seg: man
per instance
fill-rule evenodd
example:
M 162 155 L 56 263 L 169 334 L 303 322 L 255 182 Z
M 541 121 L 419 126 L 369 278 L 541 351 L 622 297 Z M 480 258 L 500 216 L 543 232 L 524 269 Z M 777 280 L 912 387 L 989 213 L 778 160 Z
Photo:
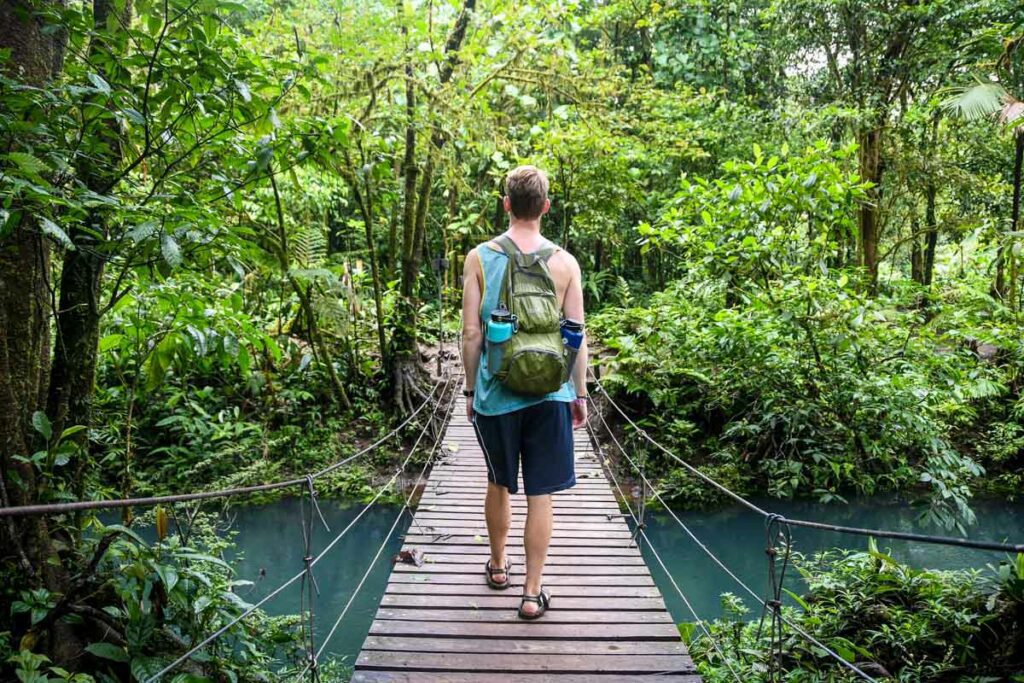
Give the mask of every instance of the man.
M 501 245 L 491 241 L 478 246 L 467 255 L 464 271 L 463 346 L 468 418 L 473 423 L 488 466 L 488 487 L 484 506 L 491 554 L 485 568 L 488 585 L 495 589 L 507 588 L 511 581 L 505 546 L 510 526 L 510 494 L 518 491 L 518 470 L 521 461 L 528 510 L 524 536 L 526 571 L 519 617 L 530 620 L 544 615 L 551 597 L 541 584 L 553 525 L 551 494 L 575 486 L 573 437 L 572 430 L 583 425 L 587 418 L 586 387 L 587 347 L 584 339 L 568 381 L 555 391 L 541 396 L 520 395 L 504 387 L 487 369 L 484 330 L 492 310 L 498 307 L 498 297 L 508 258 Z M 549 211 L 548 178 L 535 166 L 521 166 L 508 173 L 503 207 L 511 219 L 505 235 L 526 255 L 544 249 L 555 249 L 547 262 L 563 318 L 584 322 L 584 310 L 580 267 L 573 256 L 541 236 L 541 218 Z

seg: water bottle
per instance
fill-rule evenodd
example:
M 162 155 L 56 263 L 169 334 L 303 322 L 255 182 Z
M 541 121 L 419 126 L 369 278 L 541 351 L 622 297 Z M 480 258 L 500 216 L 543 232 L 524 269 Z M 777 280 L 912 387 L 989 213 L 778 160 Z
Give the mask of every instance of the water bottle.
M 561 323 L 561 333 L 563 344 L 565 348 L 567 360 L 567 376 L 571 377 L 578 354 L 584 338 L 584 323 L 571 319 L 563 319 Z
M 516 332 L 517 324 L 517 317 L 509 311 L 503 303 L 499 303 L 498 307 L 492 310 L 487 326 L 486 333 L 488 371 L 494 377 L 500 370 L 506 344 Z

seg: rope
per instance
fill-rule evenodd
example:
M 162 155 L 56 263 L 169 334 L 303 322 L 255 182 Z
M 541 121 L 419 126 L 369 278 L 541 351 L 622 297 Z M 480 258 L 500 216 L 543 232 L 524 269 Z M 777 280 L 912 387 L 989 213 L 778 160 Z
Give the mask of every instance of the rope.
M 297 478 L 271 483 L 186 494 L 106 500 L 0 507 L 0 517 L 13 517 L 47 515 L 90 510 L 123 508 L 138 506 L 151 506 L 197 500 L 228 497 L 258 492 L 295 487 L 306 483 L 306 475 Z M 373 450 L 395 435 L 417 416 L 432 398 L 441 384 L 440 380 L 420 405 L 400 424 L 387 434 L 356 453 L 308 476 L 317 479 L 330 473 Z
M 731 578 L 749 594 L 763 609 L 768 607 L 767 602 L 729 569 L 688 527 L 667 504 L 652 484 L 646 481 L 654 496 L 676 522 L 701 550 Z M 783 615 L 780 609 L 779 617 L 783 622 L 807 640 L 821 649 L 863 679 L 874 683 L 878 682 L 852 663 L 843 658 Z M 630 462 L 631 466 L 639 472 L 639 467 L 617 439 L 602 414 L 595 408 L 594 412 L 599 416 L 609 435 L 624 457 Z M 592 398 L 590 406 L 594 406 Z M 646 480 L 645 476 L 641 474 L 642 478 Z
M 269 594 L 218 629 L 192 648 L 145 681 L 145 683 L 153 683 L 214 641 L 276 596 L 307 575 L 307 571 L 317 564 L 358 522 L 376 503 L 379 499 L 398 479 L 415 450 L 429 423 L 421 430 L 420 435 L 403 462 L 387 482 L 378 489 L 373 497 L 356 516 L 322 551 L 307 562 L 305 567 Z M 441 383 L 435 384 L 435 391 Z M 446 386 L 452 380 L 449 378 Z M 408 424 L 408 419 L 402 425 Z M 432 391 L 430 397 L 436 392 Z
M 438 434 L 430 453 L 408 495 L 404 499 L 404 503 L 391 526 L 346 604 L 338 616 L 313 659 L 314 663 L 322 656 L 330 641 L 359 594 L 398 527 L 399 523 L 406 511 L 411 512 L 411 500 L 423 479 L 427 470 L 433 461 L 444 434 L 443 429 Z M 448 423 L 457 400 L 457 394 L 453 391 L 442 422 L 442 427 Z M 310 669 L 308 665 L 296 678 L 300 678 Z
M 637 515 L 633 513 L 626 496 L 615 475 L 611 464 L 606 461 L 598 445 L 598 451 L 601 463 L 606 466 L 607 472 L 622 500 L 627 501 L 626 508 L 636 527 L 637 531 L 634 537 L 634 542 L 638 535 L 646 542 L 649 549 L 668 578 L 695 621 L 698 627 L 702 630 L 733 676 L 738 682 L 742 683 L 742 680 L 729 662 L 717 641 L 698 614 L 686 595 L 678 584 L 647 535 Z M 586 421 L 586 427 L 593 443 L 598 444 L 597 438 L 589 421 Z
M 1014 553 L 1024 553 L 1024 544 L 1012 544 L 952 537 L 837 525 L 800 519 L 784 518 L 789 525 L 871 537 L 891 538 L 926 543 Z M 770 517 L 775 513 L 770 513 L 732 491 L 696 468 L 655 440 L 626 414 L 611 397 L 600 381 L 594 378 L 595 384 L 611 405 L 644 439 L 695 475 L 750 510 L 766 518 Z

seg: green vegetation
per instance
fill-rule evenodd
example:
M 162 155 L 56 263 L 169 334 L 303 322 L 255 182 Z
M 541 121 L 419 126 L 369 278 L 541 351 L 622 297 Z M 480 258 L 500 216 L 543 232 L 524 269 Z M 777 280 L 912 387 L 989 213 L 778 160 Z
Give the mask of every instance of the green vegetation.
M 578 257 L 605 385 L 657 439 L 736 491 L 841 503 L 851 495 L 890 491 L 921 499 L 926 522 L 945 529 L 970 529 L 972 495 L 1017 496 L 1024 481 L 1024 348 L 1021 193 L 1024 152 L 1024 33 L 1018 1 L 758 0 L 722 3 L 669 0 L 322 2 L 195 0 L 9 0 L 0 11 L 0 506 L 168 493 L 259 483 L 296 476 L 336 461 L 394 427 L 426 398 L 436 343 L 453 344 L 462 257 L 473 245 L 502 230 L 501 178 L 526 160 L 550 171 L 553 206 L 545 230 Z M 27 681 L 138 679 L 244 609 L 211 519 L 168 531 L 151 547 L 133 536 L 131 511 L 120 529 L 86 514 L 0 521 L 0 678 Z M 1021 662 L 1019 571 L 995 587 L 977 574 L 916 573 L 878 556 L 832 555 L 816 564 L 803 626 L 914 681 L 1003 675 Z M 297 620 L 255 616 L 174 680 L 264 680 L 282 676 L 301 663 Z M 668 499 L 679 505 L 718 505 L 714 493 L 623 430 Z M 397 461 L 397 442 L 318 483 L 321 493 L 364 498 Z M 813 653 L 794 649 L 784 664 L 792 680 L 842 680 Z M 887 595 L 919 591 L 936 607 L 899 613 Z M 743 649 L 760 647 L 751 629 L 721 623 Z M 893 648 L 907 632 L 921 633 L 907 661 Z M 708 678 L 727 674 L 697 640 Z M 158 527 L 183 510 L 141 512 Z M 966 643 L 949 658 L 941 644 Z M 1007 635 L 999 650 L 988 628 Z M 874 622 L 855 621 L 866 604 Z
M 796 606 L 783 611 L 798 626 L 874 677 L 898 681 L 1021 681 L 1024 662 L 1024 559 L 979 571 L 925 571 L 904 566 L 872 545 L 868 552 L 829 552 L 807 559 L 794 556 L 797 567 L 810 587 L 804 596 L 791 595 Z M 722 652 L 712 649 L 707 639 L 691 641 L 706 681 L 731 681 L 730 666 L 745 681 L 767 680 L 766 673 L 773 665 L 763 653 L 769 652 L 768 623 L 762 626 L 740 598 L 726 593 L 722 603 L 731 618 L 719 620 L 711 627 Z M 784 643 L 784 657 L 778 664 L 784 681 L 845 681 L 860 680 L 817 647 L 794 635 Z M 684 633 L 692 639 L 693 628 L 685 628 Z

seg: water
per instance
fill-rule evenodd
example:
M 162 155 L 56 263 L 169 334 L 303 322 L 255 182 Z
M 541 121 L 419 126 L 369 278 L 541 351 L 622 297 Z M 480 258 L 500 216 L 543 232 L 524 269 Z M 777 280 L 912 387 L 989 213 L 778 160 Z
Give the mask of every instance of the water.
M 292 498 L 268 505 L 237 508 L 234 521 L 238 578 L 256 581 L 253 589 L 241 588 L 242 598 L 254 603 L 303 568 L 300 500 Z M 315 605 L 318 645 L 345 605 L 398 514 L 398 507 L 374 506 L 313 569 L 321 591 Z M 690 540 L 666 512 L 648 515 L 648 535 L 701 618 L 721 617 L 720 593 L 730 591 L 747 599 L 747 595 Z M 765 530 L 762 518 L 740 507 L 704 512 L 677 512 L 694 533 L 756 592 L 763 595 L 766 585 Z M 817 503 L 756 500 L 763 507 L 790 517 L 847 525 L 935 533 L 934 529 L 921 529 L 916 523 L 918 511 L 903 503 L 878 499 L 851 500 L 849 505 L 822 505 Z M 326 651 L 353 662 L 365 637 L 387 583 L 391 557 L 398 552 L 409 518 L 405 516 Z M 878 546 L 891 549 L 896 559 L 916 566 L 940 569 L 970 567 L 981 568 L 1004 557 L 998 553 L 882 539 Z M 1024 537 L 1024 504 L 974 501 L 979 523 L 969 531 L 971 538 L 1020 542 Z M 836 547 L 866 549 L 867 538 L 793 527 L 795 548 L 805 554 Z M 324 501 L 320 505 L 333 533 L 328 533 L 318 521 L 314 533 L 314 555 L 361 511 L 361 504 L 346 505 Z M 692 616 L 645 546 L 644 553 L 675 621 L 693 621 Z M 270 614 L 292 614 L 298 612 L 299 588 L 297 583 L 264 606 Z M 799 579 L 794 573 L 787 585 L 799 592 Z M 747 607 L 754 607 L 753 599 L 746 600 Z
M 648 536 L 700 618 L 709 620 L 723 615 L 719 597 L 723 592 L 731 592 L 742 598 L 753 616 L 759 616 L 754 599 L 707 556 L 665 511 L 648 515 Z M 705 545 L 740 579 L 761 596 L 767 593 L 766 531 L 763 517 L 737 506 L 706 512 L 676 512 L 678 516 Z M 850 500 L 848 505 L 830 505 L 769 499 L 754 500 L 760 507 L 789 517 L 842 525 L 932 534 L 943 533 L 917 524 L 919 511 L 906 503 L 890 499 L 867 498 Z M 877 539 L 879 550 L 889 551 L 896 560 L 915 567 L 932 569 L 985 568 L 987 563 L 996 563 L 1007 556 L 1003 553 L 888 539 Z M 971 539 L 1018 543 L 1024 541 L 1024 504 L 976 500 L 971 503 L 979 521 L 967 531 Z M 867 550 L 868 538 L 821 530 L 792 527 L 794 550 L 809 556 L 818 551 L 840 547 L 853 550 Z M 644 543 L 643 554 L 676 622 L 693 621 L 694 617 Z M 785 586 L 799 594 L 804 586 L 798 574 L 790 569 Z
M 269 505 L 238 508 L 232 526 L 236 532 L 234 559 L 238 559 L 237 578 L 256 582 L 251 590 L 245 587 L 238 590 L 246 602 L 256 602 L 303 569 L 302 513 L 299 499 L 286 499 Z M 320 591 L 315 603 L 316 642 L 319 646 L 350 598 L 401 509 L 396 506 L 374 506 L 352 528 L 314 567 L 313 571 Z M 409 524 L 409 515 L 404 516 L 325 651 L 336 657 L 346 656 L 349 664 L 353 663 L 371 623 L 385 589 L 391 567 L 390 560 L 401 548 L 401 537 Z M 331 531 L 327 531 L 314 515 L 312 555 L 317 555 L 363 508 L 362 504 L 343 505 L 337 502 L 321 501 L 320 508 Z M 300 582 L 264 604 L 264 609 L 271 615 L 294 614 L 299 610 Z

